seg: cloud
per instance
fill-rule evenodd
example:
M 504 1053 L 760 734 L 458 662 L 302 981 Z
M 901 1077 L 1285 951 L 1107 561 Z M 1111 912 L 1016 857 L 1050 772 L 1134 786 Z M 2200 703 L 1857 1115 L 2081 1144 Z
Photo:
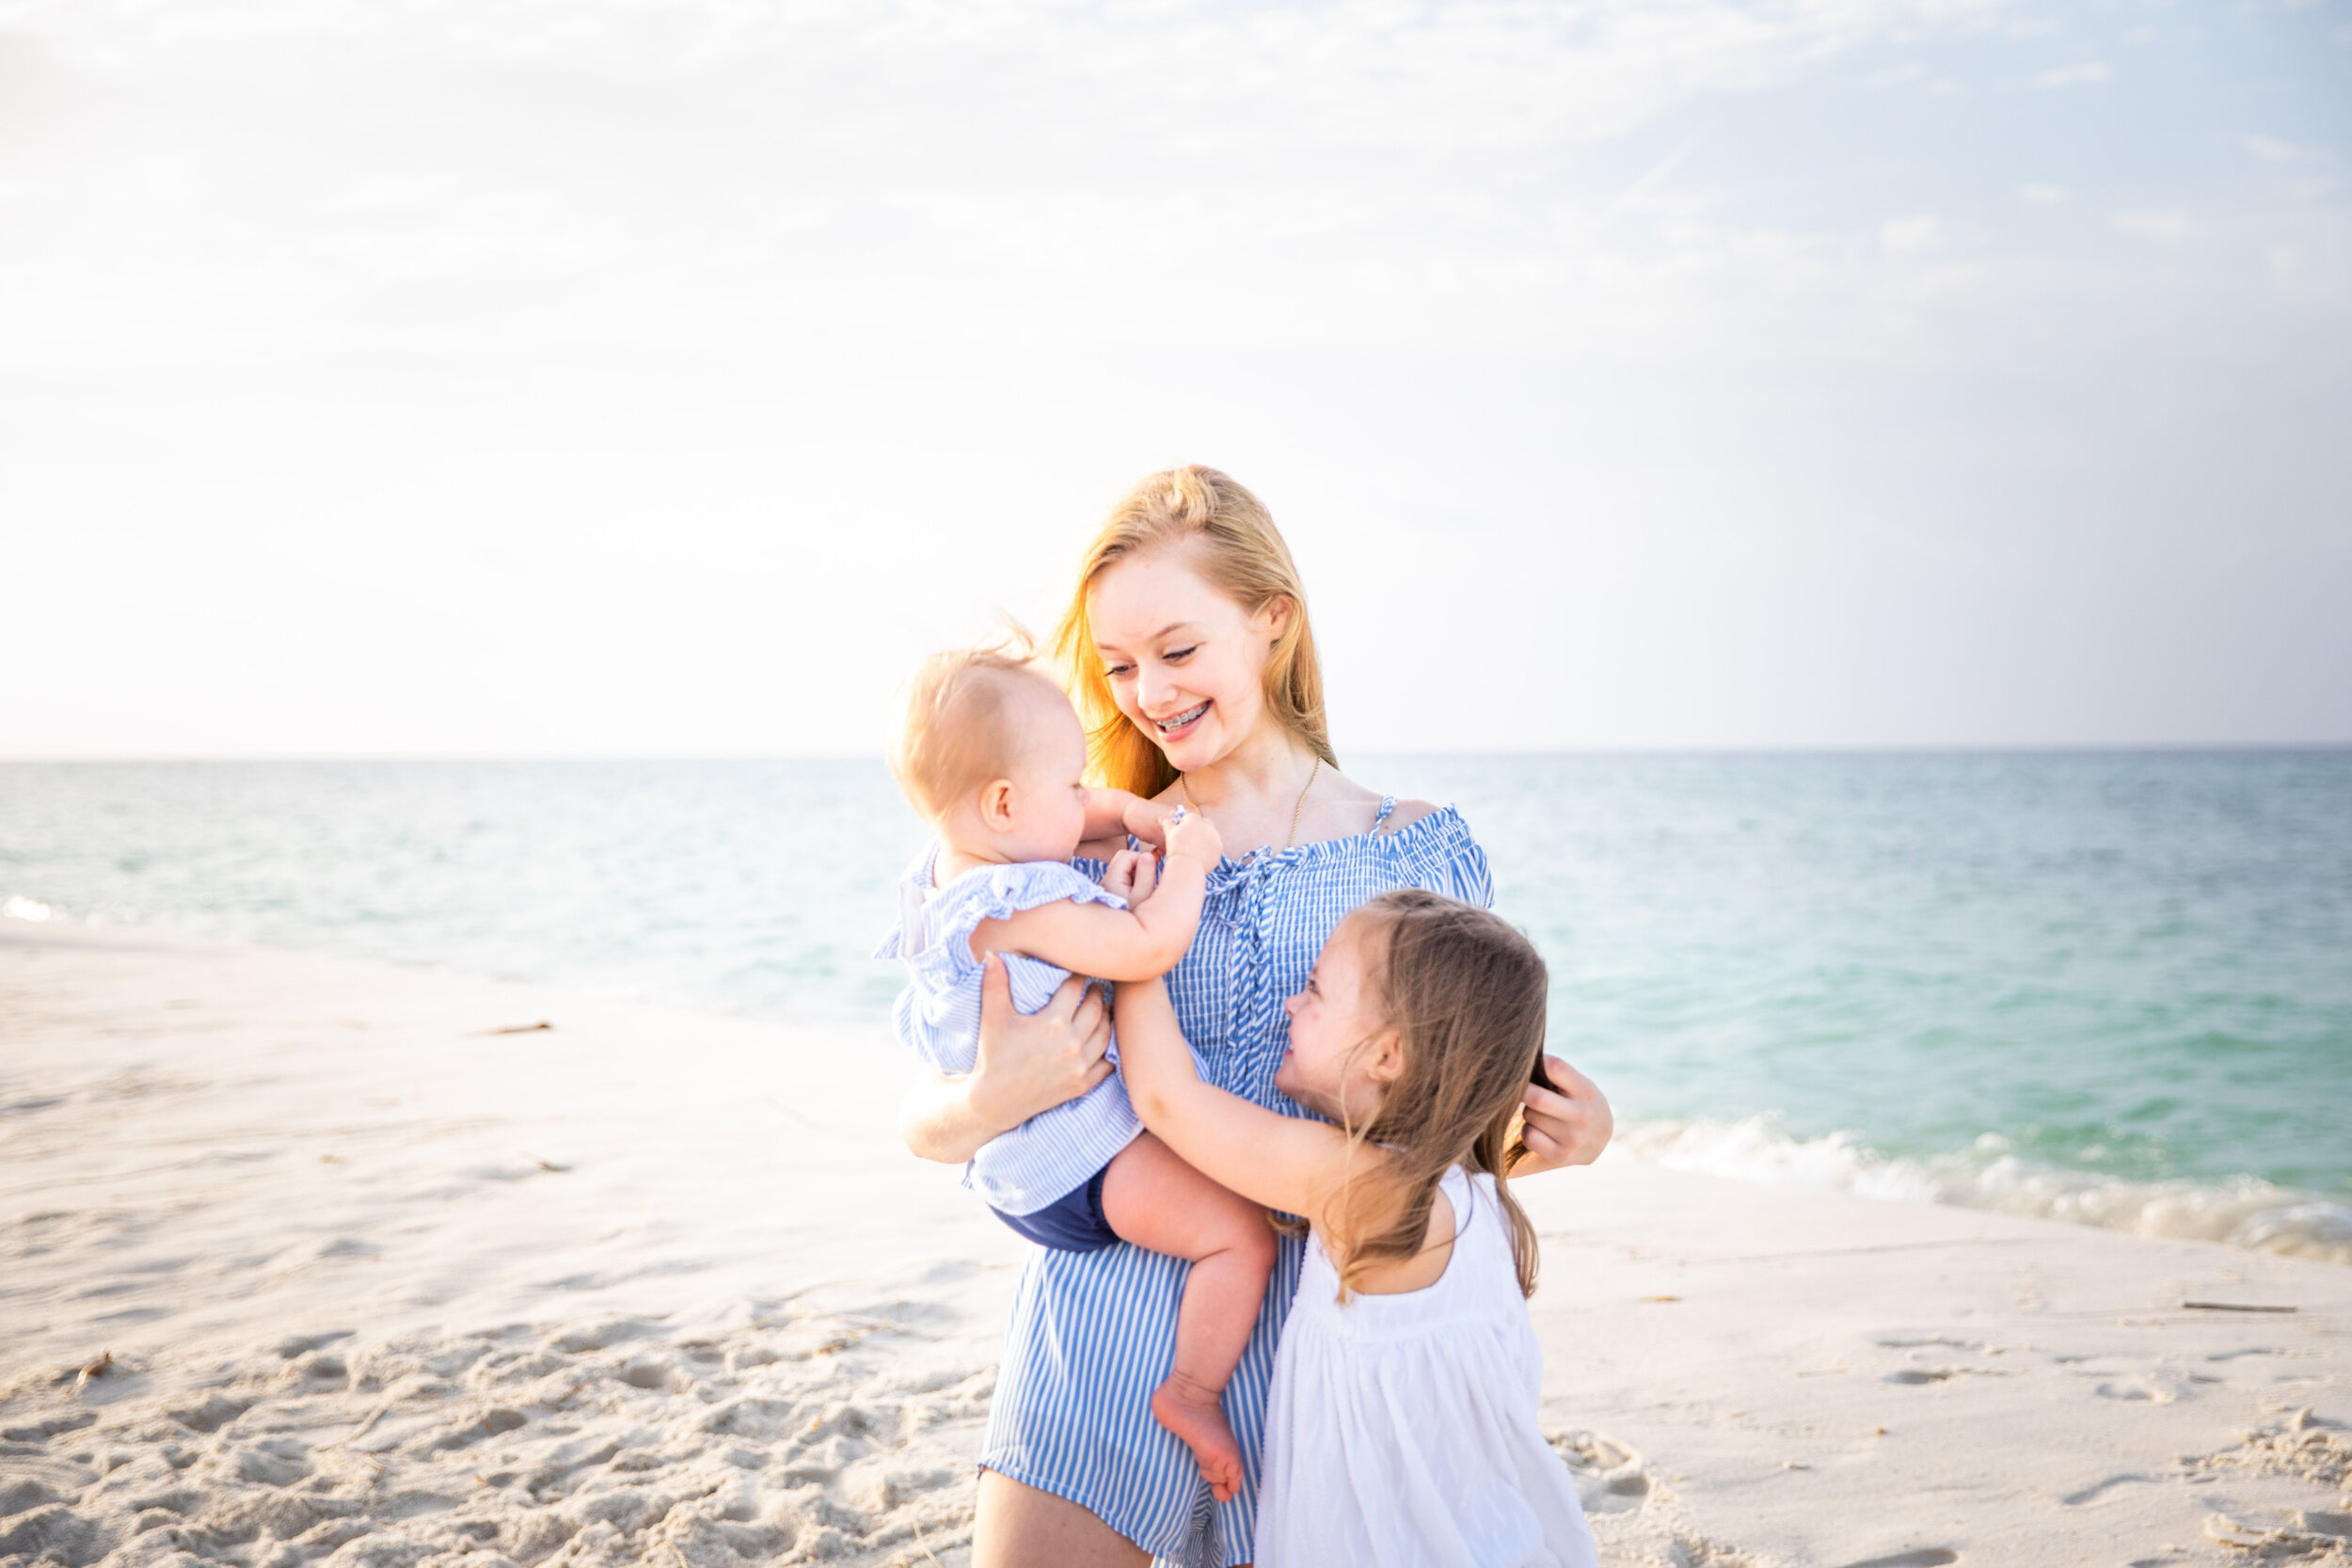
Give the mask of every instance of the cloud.
M 2024 200 L 2036 205 L 2052 206 L 2063 203 L 2067 198 L 2068 193 L 2064 187 L 2045 183 L 2030 182 L 2020 188 L 2019 194 Z
M 1880 230 L 1881 248 L 1889 257 L 1917 256 L 1942 249 L 1947 238 L 1944 224 L 1933 214 L 1923 214 L 1887 221 Z
M 2178 210 L 2147 210 L 2118 213 L 2112 218 L 2113 227 L 2120 231 L 2169 242 L 2179 242 L 2187 237 L 2193 229 L 2187 214 Z
M 2034 87 L 2045 89 L 2101 85 L 2111 79 L 2111 69 L 2102 61 L 2089 61 L 2045 71 L 2030 78 Z
M 522 352 L 553 344 L 739 346 L 1183 344 L 1208 334 L 1262 344 L 1632 344 L 1727 329 L 1751 337 L 1837 329 L 1834 294 L 1867 282 L 1824 259 L 1869 213 L 1811 216 L 1803 234 L 1720 171 L 1686 172 L 1708 100 L 1763 94 L 1890 38 L 1914 50 L 2006 12 L 2004 0 L 1599 0 L 1573 10 L 1515 4 L 1232 6 L 1200 0 L 799 0 L 786 8 L 714 0 L 218 0 L 175 14 L 136 0 L 72 0 L 20 11 L 18 34 L 119 112 L 59 138 L 14 228 L 40 238 L 0 254 L 0 334 L 71 360 L 103 343 L 126 355 L 464 340 Z M 1663 129 L 1674 138 L 1620 170 L 1602 152 Z
M 2330 163 L 2335 155 L 2328 148 L 2305 146 L 2256 134 L 2249 134 L 2244 140 L 2249 152 L 2266 162 L 2282 163 Z

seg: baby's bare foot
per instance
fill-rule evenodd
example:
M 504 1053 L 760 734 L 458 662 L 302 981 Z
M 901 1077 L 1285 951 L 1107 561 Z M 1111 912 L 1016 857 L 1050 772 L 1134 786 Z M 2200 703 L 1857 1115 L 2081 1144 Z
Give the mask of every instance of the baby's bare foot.
M 1216 1501 L 1229 1500 L 1238 1491 L 1242 1479 L 1242 1459 L 1239 1445 L 1221 1408 L 1219 1391 L 1205 1388 L 1180 1374 L 1173 1374 L 1156 1389 L 1150 1402 L 1154 1418 L 1189 1447 Z

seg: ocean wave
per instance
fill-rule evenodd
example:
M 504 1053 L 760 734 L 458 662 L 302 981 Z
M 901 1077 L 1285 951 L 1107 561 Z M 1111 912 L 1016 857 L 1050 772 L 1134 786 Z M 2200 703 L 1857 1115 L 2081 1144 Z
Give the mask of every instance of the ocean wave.
M 1984 1133 L 1966 1150 L 1922 1160 L 1887 1156 L 1843 1131 L 1804 1140 L 1786 1132 L 1772 1115 L 1733 1120 L 1660 1120 L 1633 1124 L 1619 1132 L 1612 1151 L 1667 1167 L 1780 1184 L 1836 1189 L 1884 1200 L 1937 1203 L 2093 1226 L 2135 1234 L 2204 1241 L 2352 1266 L 2352 1206 L 2317 1194 L 2243 1175 L 2209 1181 L 2187 1180 L 2137 1180 L 2043 1164 L 2019 1157 L 2000 1134 Z

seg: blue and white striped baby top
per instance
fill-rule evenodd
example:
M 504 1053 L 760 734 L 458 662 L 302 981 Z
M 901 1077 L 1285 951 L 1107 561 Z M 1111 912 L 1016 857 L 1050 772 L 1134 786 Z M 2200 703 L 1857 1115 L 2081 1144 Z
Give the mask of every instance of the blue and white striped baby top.
M 900 924 L 884 936 L 875 957 L 901 958 L 911 978 L 894 1006 L 894 1025 L 900 1039 L 937 1070 L 952 1074 L 970 1073 L 977 1060 L 984 968 L 969 943 L 977 925 L 1064 899 L 1124 910 L 1125 902 L 1066 863 L 1031 863 L 977 867 L 932 892 L 939 846 L 932 844 L 900 881 Z M 1064 1101 L 983 1145 L 967 1166 L 965 1182 L 1007 1215 L 1026 1215 L 1045 1208 L 1091 1178 L 1143 1130 L 1116 1073 L 1075 1099 Z M 1046 1006 L 1070 972 L 1027 955 L 1005 953 L 1014 1007 L 1030 1014 Z
M 1222 1401 L 1246 1459 L 1245 1487 L 1231 1501 L 1215 1504 L 1186 1447 L 1152 1418 L 1147 1400 L 1172 1367 L 1176 1315 L 1188 1265 L 1124 1243 L 1084 1254 L 1041 1248 L 1030 1257 L 1018 1289 L 979 1464 L 1009 1478 L 1077 1502 L 1163 1561 L 1201 1568 L 1251 1561 L 1258 1478 L 1274 1350 L 1299 1280 L 1303 1243 L 1284 1237 L 1253 1337 Z M 1300 989 L 1327 936 L 1349 911 L 1385 891 L 1416 886 L 1486 907 L 1493 901 L 1486 857 L 1458 813 L 1450 806 L 1386 833 L 1393 800 L 1383 801 L 1371 832 L 1228 859 L 1213 871 L 1195 943 L 1167 979 L 1176 1016 L 1204 1080 L 1290 1116 L 1311 1115 L 1273 1086 L 1288 1040 L 1283 999 Z

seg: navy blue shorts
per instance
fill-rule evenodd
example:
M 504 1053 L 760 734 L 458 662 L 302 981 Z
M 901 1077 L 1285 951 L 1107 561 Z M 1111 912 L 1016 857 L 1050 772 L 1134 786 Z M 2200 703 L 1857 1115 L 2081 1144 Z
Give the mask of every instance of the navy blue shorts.
M 1057 1250 L 1084 1253 L 1104 1249 L 1120 1240 L 1105 1220 L 1102 1197 L 1106 1167 L 1041 1210 L 1024 1215 L 1013 1215 L 991 1209 L 1007 1226 L 1028 1240 Z

